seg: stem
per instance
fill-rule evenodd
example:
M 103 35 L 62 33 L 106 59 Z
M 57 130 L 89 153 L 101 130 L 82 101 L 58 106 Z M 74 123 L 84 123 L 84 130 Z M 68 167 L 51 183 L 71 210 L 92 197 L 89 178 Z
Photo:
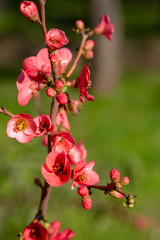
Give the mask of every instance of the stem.
M 3 104 L 1 109 L 0 107 L 0 113 L 4 114 L 10 117 L 16 116 L 15 115 L 8 111 L 4 105 Z
M 73 72 L 74 70 L 77 66 L 79 60 L 83 52 L 83 47 L 86 41 L 89 36 L 89 34 L 82 33 L 82 39 L 80 47 L 77 55 L 70 69 L 66 75 L 66 78 L 69 78 Z
M 38 0 L 39 2 L 40 10 L 41 24 L 42 30 L 44 35 L 45 35 L 47 31 L 45 17 L 45 8 L 46 0 Z

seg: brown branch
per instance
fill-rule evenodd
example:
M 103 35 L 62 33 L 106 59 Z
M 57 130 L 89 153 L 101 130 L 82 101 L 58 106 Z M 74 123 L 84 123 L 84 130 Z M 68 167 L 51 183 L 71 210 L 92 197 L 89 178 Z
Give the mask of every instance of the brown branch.
M 7 115 L 7 116 L 11 117 L 15 116 L 15 115 L 8 111 L 4 105 L 3 104 L 1 110 L 0 108 L 0 113 Z
M 89 36 L 89 34 L 82 33 L 82 39 L 78 53 L 70 69 L 66 75 L 66 78 L 69 78 L 77 66 L 79 60 L 83 52 L 83 48 L 86 41 Z
M 44 36 L 45 35 L 47 31 L 45 17 L 45 8 L 46 0 L 37 0 L 39 1 L 40 11 L 41 25 Z

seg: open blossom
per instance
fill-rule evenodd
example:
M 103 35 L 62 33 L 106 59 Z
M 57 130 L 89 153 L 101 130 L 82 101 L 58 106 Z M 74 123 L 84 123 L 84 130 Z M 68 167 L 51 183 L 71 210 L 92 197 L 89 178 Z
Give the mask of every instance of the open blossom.
M 53 151 L 48 154 L 46 159 L 46 163 L 42 165 L 41 171 L 43 176 L 48 184 L 52 186 L 56 187 L 60 186 L 69 181 L 71 174 L 71 170 L 69 162 L 64 152 L 60 153 L 56 151 Z
M 110 40 L 112 40 L 112 36 L 114 32 L 114 27 L 112 23 L 111 24 L 110 19 L 107 15 L 103 15 L 100 19 L 100 22 L 99 23 L 94 29 L 95 34 L 102 34 L 107 38 Z
M 55 221 L 51 223 L 49 229 L 48 228 L 49 239 L 47 240 L 69 240 L 75 236 L 75 233 L 70 229 L 65 229 L 64 231 L 60 232 L 59 230 L 61 226 L 60 222 L 59 221 Z
M 47 48 L 43 48 L 38 52 L 37 56 L 32 56 L 25 59 L 24 59 L 23 63 L 23 67 L 25 71 L 29 76 L 31 79 L 40 82 L 44 82 L 49 79 L 52 79 L 51 70 L 51 64 L 50 62 Z
M 33 96 L 34 93 L 43 89 L 46 85 L 47 84 L 43 83 L 32 80 L 31 79 L 24 70 L 22 70 L 17 79 L 17 80 L 16 84 L 19 92 L 18 95 L 18 103 L 22 106 L 26 105 L 30 100 Z
M 91 161 L 87 164 L 85 161 L 81 161 L 76 164 L 75 165 L 73 172 L 72 183 L 71 189 L 74 189 L 76 185 L 81 187 L 86 186 L 90 186 L 95 184 L 99 182 L 99 176 L 96 172 L 92 170 L 94 166 L 95 162 L 96 161 Z
M 49 116 L 45 115 L 39 115 L 41 116 L 36 116 L 38 117 L 34 118 L 34 120 L 36 124 L 36 128 L 35 137 L 38 137 L 52 132 L 54 128 L 54 127 Z
M 54 28 L 50 29 L 45 35 L 45 41 L 46 45 L 52 49 L 53 50 L 59 49 L 60 48 L 67 44 L 69 40 L 68 39 L 65 34 L 64 31 Z
M 84 100 L 84 96 L 87 100 L 91 101 L 94 101 L 94 96 L 90 95 L 87 90 L 87 88 L 89 88 L 91 83 L 90 78 L 90 71 L 88 66 L 89 66 L 89 64 L 86 66 L 83 67 L 79 78 L 78 79 L 79 83 L 78 81 L 78 87 L 80 94 L 80 100 L 83 104 Z
M 32 1 L 22 1 L 20 5 L 20 12 L 25 16 L 29 18 L 35 18 L 39 19 L 38 9 L 37 8 L 36 4 Z
M 70 130 L 70 126 L 67 116 L 67 111 L 63 108 L 65 107 L 60 107 L 58 110 L 56 117 L 56 126 L 59 126 L 61 124 L 63 127 L 68 129 L 69 130 Z
M 58 71 L 58 75 L 65 73 L 66 69 L 68 65 L 71 61 L 72 59 L 72 55 L 71 51 L 67 48 L 62 48 L 60 49 L 59 49 L 56 51 L 58 59 L 58 62 L 57 60 L 56 64 Z
M 69 151 L 73 146 L 75 142 L 74 138 L 72 137 L 71 133 L 70 133 L 66 131 L 63 131 L 55 133 L 52 137 L 53 146 L 52 150 L 55 151 L 61 152 L 64 151 Z
M 24 113 L 13 116 L 8 122 L 7 125 L 7 135 L 12 138 L 16 138 L 17 140 L 18 141 L 22 143 L 26 143 L 30 141 L 31 141 L 34 136 L 36 129 L 36 125 L 33 119 L 30 115 Z
M 70 164 L 75 164 L 80 161 L 85 161 L 86 155 L 87 157 L 87 152 L 82 141 L 79 141 L 76 145 L 75 143 L 73 147 L 68 153 L 68 157 Z
M 22 236 L 24 240 L 47 240 L 47 236 L 48 234 L 46 229 L 39 223 L 31 223 L 30 225 L 25 228 Z

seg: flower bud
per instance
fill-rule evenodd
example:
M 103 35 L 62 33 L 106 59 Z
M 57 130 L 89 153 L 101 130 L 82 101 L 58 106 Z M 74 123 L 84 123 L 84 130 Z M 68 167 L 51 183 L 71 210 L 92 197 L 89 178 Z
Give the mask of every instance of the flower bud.
M 71 111 L 73 115 L 75 115 L 79 114 L 79 113 L 82 109 L 82 103 L 75 99 L 70 99 L 69 104 L 68 102 L 68 107 L 70 111 Z
M 118 188 L 122 188 L 124 186 L 122 184 L 118 182 L 119 183 L 115 183 L 115 186 Z
M 82 197 L 82 203 L 83 209 L 84 207 L 87 211 L 88 210 L 92 208 L 92 200 L 90 195 L 89 195 Z
M 67 97 L 66 93 L 61 92 L 56 95 L 56 99 L 59 104 L 63 104 L 62 105 L 67 103 L 68 101 L 68 95 Z
M 58 61 L 58 57 L 56 53 L 51 53 L 50 56 L 50 60 L 54 63 L 56 63 Z
M 129 179 L 126 175 L 125 177 L 120 178 L 120 182 L 122 185 L 126 185 L 129 184 Z
M 110 196 L 115 197 L 113 198 L 118 198 L 119 199 L 123 197 L 124 196 L 120 193 L 114 190 L 110 190 L 109 192 Z
M 37 22 L 35 21 L 39 21 L 39 16 L 37 7 L 35 3 L 31 1 L 22 1 L 20 5 L 20 9 L 19 7 L 21 13 L 25 16 L 29 18 L 31 20 Z
M 51 87 L 47 89 L 46 92 L 47 96 L 50 97 L 54 97 L 56 95 L 56 91 L 52 88 Z
M 58 80 L 55 82 L 54 89 L 58 92 L 62 92 L 63 90 L 64 85 L 62 81 Z
M 89 50 L 85 52 L 84 56 L 86 59 L 90 59 L 94 57 L 94 54 L 92 50 Z
M 112 182 L 116 183 L 120 181 L 120 172 L 116 169 L 112 169 L 110 172 L 110 178 Z
M 39 178 L 35 178 L 34 183 L 38 186 L 42 188 L 43 188 L 42 184 L 42 180 Z
M 87 187 L 80 187 L 79 189 L 78 187 L 77 193 L 81 196 L 87 196 L 89 193 L 89 191 Z
M 80 30 L 83 30 L 84 28 L 84 22 L 81 20 L 77 20 L 75 23 L 76 28 Z
M 92 50 L 95 44 L 93 40 L 87 40 L 85 44 L 84 45 L 84 50 L 89 51 L 87 50 Z

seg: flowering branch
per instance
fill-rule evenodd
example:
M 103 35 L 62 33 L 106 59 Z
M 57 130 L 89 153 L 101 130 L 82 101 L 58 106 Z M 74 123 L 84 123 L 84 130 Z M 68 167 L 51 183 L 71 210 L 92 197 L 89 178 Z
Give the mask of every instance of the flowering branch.
M 13 114 L 7 110 L 5 106 L 3 104 L 1 109 L 0 107 L 0 113 L 2 113 L 10 117 L 13 117 L 15 115 Z

